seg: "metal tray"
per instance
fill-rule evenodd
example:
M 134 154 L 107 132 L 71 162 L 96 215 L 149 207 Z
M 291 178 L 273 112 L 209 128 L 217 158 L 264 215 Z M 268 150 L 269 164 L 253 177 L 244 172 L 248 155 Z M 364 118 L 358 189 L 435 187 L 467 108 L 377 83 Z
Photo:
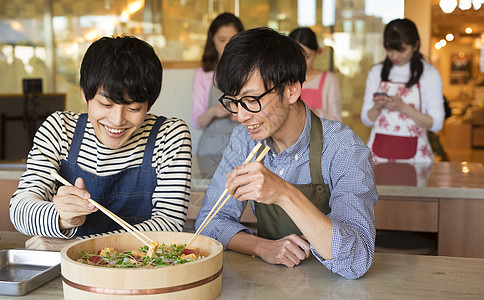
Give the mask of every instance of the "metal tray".
M 0 250 L 0 295 L 12 295 L 17 296 L 26 294 L 60 275 L 61 271 L 60 262 L 60 253 L 51 251 L 30 250 L 18 249 L 10 249 L 6 250 Z

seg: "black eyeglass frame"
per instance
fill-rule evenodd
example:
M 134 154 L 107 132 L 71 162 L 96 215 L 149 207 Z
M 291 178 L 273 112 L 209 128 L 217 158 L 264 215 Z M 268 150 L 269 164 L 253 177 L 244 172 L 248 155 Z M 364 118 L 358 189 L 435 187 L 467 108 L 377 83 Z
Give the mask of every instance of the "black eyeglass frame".
M 236 105 L 237 105 L 237 108 L 239 104 L 240 103 L 243 108 L 248 111 L 253 113 L 257 113 L 261 111 L 261 106 L 260 99 L 271 92 L 272 91 L 277 87 L 275 86 L 270 89 L 266 91 L 262 94 L 258 96 L 249 96 L 251 95 L 241 97 L 239 100 L 231 98 L 223 94 L 218 100 L 223 106 L 226 110 L 233 114 L 237 114 L 238 112 L 238 108 L 237 110 L 236 112 L 232 111 L 229 107 L 226 106 L 223 100 L 225 99 L 230 101 Z M 243 101 L 244 98 L 249 98 L 253 100 L 257 101 L 259 107 L 258 110 L 253 110 L 249 109 L 245 103 Z

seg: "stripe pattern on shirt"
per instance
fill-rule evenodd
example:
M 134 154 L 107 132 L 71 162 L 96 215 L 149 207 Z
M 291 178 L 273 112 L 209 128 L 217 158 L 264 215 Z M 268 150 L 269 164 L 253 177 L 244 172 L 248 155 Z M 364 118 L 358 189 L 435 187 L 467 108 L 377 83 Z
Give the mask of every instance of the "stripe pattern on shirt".
M 18 189 L 13 195 L 10 205 L 10 214 L 12 222 L 18 231 L 28 235 L 68 238 L 73 237 L 77 229 L 59 230 L 59 215 L 54 206 L 53 199 L 57 192 L 54 181 L 49 175 L 51 170 L 58 172 L 61 160 L 67 160 L 79 114 L 68 112 L 56 112 L 47 118 L 34 137 L 34 146 L 29 153 L 26 172 L 21 176 Z M 177 118 L 168 118 L 158 131 L 151 165 L 156 168 L 157 184 L 152 199 L 153 206 L 151 219 L 136 225 L 137 229 L 144 231 L 182 231 L 185 223 L 190 192 L 191 170 L 191 140 L 189 130 L 185 122 Z M 115 174 L 127 168 L 138 166 L 142 164 L 144 150 L 150 131 L 156 120 L 156 115 L 148 114 L 142 125 L 124 145 L 117 149 L 109 149 L 98 141 L 91 123 L 87 122 L 77 162 L 81 168 L 98 176 L 105 176 Z

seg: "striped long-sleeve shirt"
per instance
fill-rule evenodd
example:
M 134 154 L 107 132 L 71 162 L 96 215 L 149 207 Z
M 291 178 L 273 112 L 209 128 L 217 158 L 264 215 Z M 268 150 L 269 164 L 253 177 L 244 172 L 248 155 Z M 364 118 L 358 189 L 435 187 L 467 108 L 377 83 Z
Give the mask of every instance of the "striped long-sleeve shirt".
M 67 159 L 79 114 L 68 112 L 56 112 L 48 117 L 39 129 L 34 138 L 34 145 L 28 156 L 27 169 L 21 177 L 18 189 L 12 197 L 10 204 L 10 217 L 13 224 L 18 231 L 27 235 L 36 235 L 63 238 L 72 238 L 78 229 L 61 230 L 59 226 L 59 215 L 52 200 L 57 191 L 54 179 L 50 175 L 51 170 L 60 171 L 60 162 Z M 175 118 L 168 118 L 159 129 L 153 153 L 152 166 L 156 168 L 157 185 L 153 194 L 151 219 L 134 226 L 141 231 L 182 231 L 185 223 L 190 192 L 191 170 L 191 141 L 189 129 L 183 120 Z M 77 162 L 81 168 L 98 176 L 103 176 L 115 174 L 125 169 L 141 165 L 146 142 L 157 117 L 149 113 L 141 126 L 123 146 L 117 149 L 109 149 L 98 141 L 91 123 L 87 122 Z

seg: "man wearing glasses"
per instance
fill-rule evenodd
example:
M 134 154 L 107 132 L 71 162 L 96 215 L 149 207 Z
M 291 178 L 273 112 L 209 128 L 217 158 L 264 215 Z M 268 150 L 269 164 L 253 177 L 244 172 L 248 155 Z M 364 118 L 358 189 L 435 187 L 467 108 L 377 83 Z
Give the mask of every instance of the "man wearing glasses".
M 345 124 L 316 117 L 300 99 L 301 87 L 305 79 L 306 65 L 304 54 L 299 45 L 287 37 L 267 28 L 256 28 L 239 33 L 227 44 L 216 71 L 217 86 L 224 94 L 219 100 L 228 111 L 235 114 L 241 125 L 235 128 L 221 162 L 211 181 L 195 224 L 197 229 L 226 187 L 231 197 L 202 233 L 221 242 L 225 248 L 259 257 L 271 264 L 281 264 L 291 267 L 297 265 L 312 253 L 327 268 L 343 277 L 353 279 L 362 276 L 369 268 L 373 259 L 375 240 L 374 207 L 378 197 L 375 185 L 370 151 L 362 140 Z M 252 162 L 242 166 L 245 158 L 260 140 L 271 148 L 263 162 Z M 257 235 L 239 222 L 243 211 L 248 203 L 257 217 Z

